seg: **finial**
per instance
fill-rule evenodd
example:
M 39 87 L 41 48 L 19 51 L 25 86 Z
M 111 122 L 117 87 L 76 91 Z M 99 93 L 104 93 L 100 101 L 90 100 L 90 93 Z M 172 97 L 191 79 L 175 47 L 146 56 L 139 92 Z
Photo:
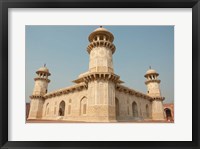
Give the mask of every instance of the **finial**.
M 149 66 L 149 69 L 151 69 L 151 66 Z
M 45 62 L 44 67 L 46 67 L 46 63 Z
M 102 26 L 99 27 L 102 28 Z

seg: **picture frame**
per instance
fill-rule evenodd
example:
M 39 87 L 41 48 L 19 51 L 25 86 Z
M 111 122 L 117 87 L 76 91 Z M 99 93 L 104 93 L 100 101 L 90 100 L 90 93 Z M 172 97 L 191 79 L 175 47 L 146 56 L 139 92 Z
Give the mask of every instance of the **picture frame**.
M 200 114 L 200 102 L 198 101 L 199 95 L 198 91 L 199 81 L 199 77 L 198 75 L 200 72 L 199 68 L 200 46 L 200 4 L 199 0 L 138 0 L 128 0 L 124 1 L 120 0 L 96 0 L 95 2 L 91 0 L 79 0 L 75 1 L 71 0 L 9 0 L 1 0 L 0 7 L 0 15 L 1 13 L 0 22 L 0 47 L 1 62 L 0 69 L 1 82 L 0 91 L 0 145 L 2 149 L 17 148 L 59 148 L 83 148 L 81 147 L 90 148 L 153 148 L 157 147 L 162 148 L 182 148 L 195 149 L 200 148 L 199 136 L 200 132 L 199 126 Z M 53 141 L 49 142 L 41 141 L 8 141 L 8 115 L 9 111 L 8 106 L 8 92 L 9 88 L 8 71 L 9 67 L 8 50 L 8 37 L 9 39 L 8 30 L 8 9 L 11 8 L 178 8 L 192 8 L 192 99 L 192 141 L 142 141 L 111 141 L 101 142 L 101 140 L 89 142 L 85 141 L 81 141 L 77 142 L 69 141 L 64 142 L 62 141 Z

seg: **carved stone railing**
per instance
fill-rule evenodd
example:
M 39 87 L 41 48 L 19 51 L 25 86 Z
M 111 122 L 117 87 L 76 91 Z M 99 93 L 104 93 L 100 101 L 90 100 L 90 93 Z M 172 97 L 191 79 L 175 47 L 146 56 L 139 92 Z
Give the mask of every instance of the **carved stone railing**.
M 90 53 L 91 50 L 96 47 L 106 47 L 110 49 L 111 49 L 112 53 L 114 53 L 116 48 L 115 49 L 115 45 L 112 43 L 108 41 L 102 40 L 96 40 L 98 41 L 94 41 L 89 44 L 87 48 L 88 53 Z
M 151 82 L 155 82 L 160 83 L 162 81 L 158 80 L 147 80 L 146 79 L 145 84 L 147 84 Z
M 39 78 L 34 78 L 35 82 L 37 80 L 46 80 L 49 84 L 50 80 L 46 78 L 41 78 L 37 77 Z
M 113 73 L 109 72 L 92 72 L 85 75 L 82 75 L 81 77 L 76 80 L 75 80 L 72 82 L 78 83 L 83 82 L 87 83 L 91 81 L 98 80 L 112 81 L 116 83 L 123 83 L 123 81 L 121 81 L 119 76 Z

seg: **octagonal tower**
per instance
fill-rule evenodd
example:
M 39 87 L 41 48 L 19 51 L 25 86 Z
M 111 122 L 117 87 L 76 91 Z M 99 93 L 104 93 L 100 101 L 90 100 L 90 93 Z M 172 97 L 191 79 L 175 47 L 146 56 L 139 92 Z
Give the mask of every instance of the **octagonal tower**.
M 47 78 L 51 75 L 45 64 L 44 66 L 40 68 L 36 71 L 37 77 L 34 78 L 35 82 L 35 83 L 32 95 L 30 96 L 31 100 L 31 103 L 29 115 L 28 119 L 35 119 L 42 118 L 42 111 L 44 102 L 44 98 L 43 96 L 47 93 L 48 87 L 48 83 L 51 81 Z
M 112 55 L 115 51 L 115 45 L 113 44 L 114 38 L 113 34 L 106 29 L 101 26 L 95 30 L 90 34 L 88 38 L 90 43 L 87 48 L 88 53 L 90 54 L 89 69 L 90 72 L 114 72 L 113 66 Z
M 152 103 L 152 119 L 155 120 L 164 120 L 164 114 L 163 103 L 164 97 L 161 96 L 160 86 L 160 82 L 161 82 L 158 78 L 159 74 L 154 70 L 150 68 L 146 73 L 144 77 L 146 78 L 145 84 L 147 85 L 147 95 L 151 96 L 153 98 Z

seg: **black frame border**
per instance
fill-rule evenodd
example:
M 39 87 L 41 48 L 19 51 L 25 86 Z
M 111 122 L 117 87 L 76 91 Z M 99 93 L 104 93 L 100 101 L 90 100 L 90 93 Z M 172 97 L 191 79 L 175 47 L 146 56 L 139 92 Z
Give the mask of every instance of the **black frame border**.
M 3 149 L 7 149 L 11 148 L 15 149 L 28 148 L 32 149 L 35 148 L 64 148 L 107 148 L 144 148 L 142 149 L 151 148 L 158 148 L 173 149 L 177 148 L 198 149 L 200 148 L 200 141 L 199 139 L 200 131 L 199 127 L 200 123 L 200 110 L 199 93 L 198 93 L 200 82 L 199 76 L 200 72 L 199 66 L 200 62 L 198 59 L 200 56 L 200 0 L 123 0 L 66 0 L 0 0 L 0 82 L 1 80 L 0 87 L 0 147 Z M 89 141 L 77 141 L 79 142 L 68 141 L 64 142 L 60 141 L 53 141 L 49 142 L 45 141 L 8 141 L 8 62 L 9 64 L 8 55 L 8 8 L 192 8 L 192 99 L 193 97 L 192 106 L 192 135 L 193 141 L 145 141 L 141 142 L 133 141 L 110 141 L 102 142 L 101 140 L 97 141 L 87 142 Z

